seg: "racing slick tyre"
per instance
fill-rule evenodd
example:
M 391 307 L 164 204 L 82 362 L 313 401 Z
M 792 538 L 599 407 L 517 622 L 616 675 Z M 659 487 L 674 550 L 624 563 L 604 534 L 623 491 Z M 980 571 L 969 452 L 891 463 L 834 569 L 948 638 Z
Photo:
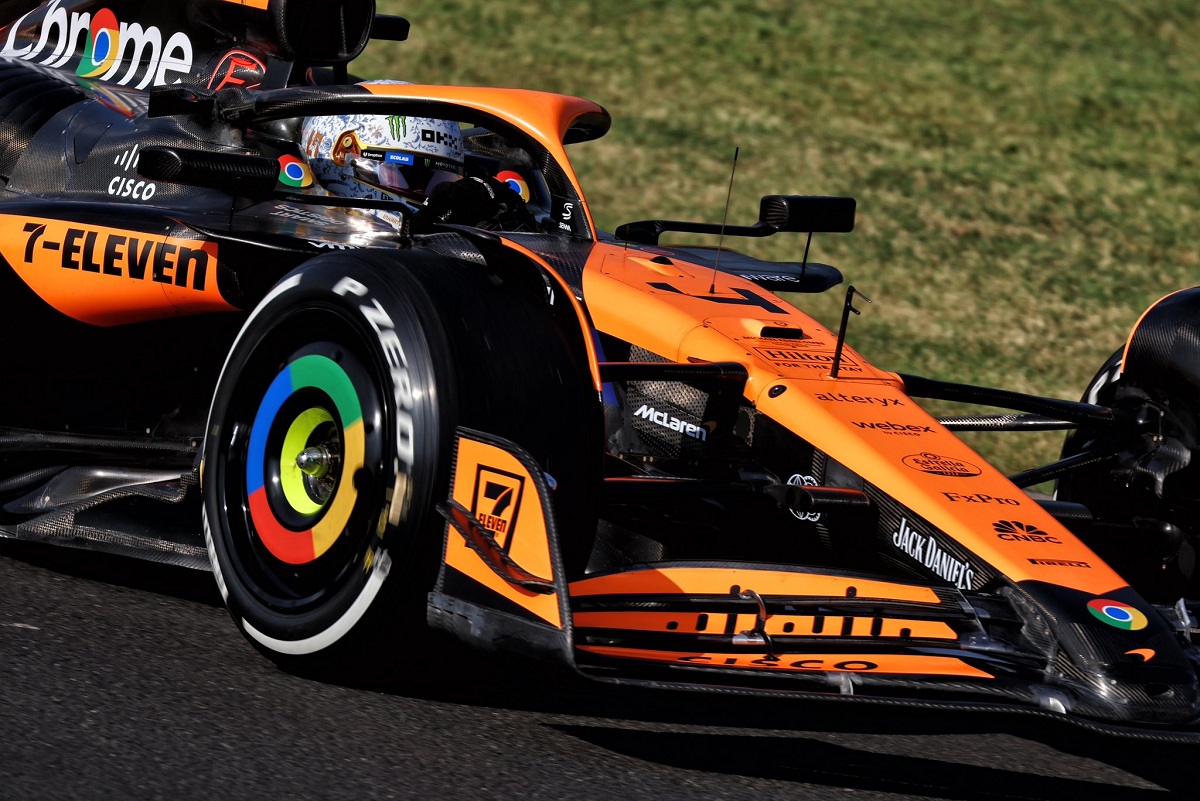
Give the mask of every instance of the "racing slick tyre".
M 1068 473 L 1058 479 L 1055 488 L 1056 500 L 1082 503 L 1099 516 L 1112 513 L 1115 505 L 1122 510 L 1127 500 L 1119 497 L 1112 486 L 1104 486 L 1113 480 L 1111 476 L 1113 466 L 1110 461 L 1102 461 L 1094 466 L 1088 466 Z M 1104 363 L 1085 388 L 1081 401 L 1109 407 L 1114 405 L 1118 384 L 1120 380 L 1123 349 L 1118 349 Z M 1081 426 L 1066 437 L 1061 453 L 1061 458 L 1073 457 L 1086 452 L 1111 451 L 1116 447 L 1113 436 L 1126 437 L 1100 428 Z
M 1186 594 L 1194 595 L 1197 589 L 1197 520 L 1200 515 L 1200 465 L 1195 463 L 1189 398 L 1183 397 L 1177 385 L 1168 390 L 1152 381 L 1134 381 L 1122 372 L 1125 348 L 1113 352 L 1089 382 L 1080 400 L 1117 409 L 1130 416 L 1157 422 L 1138 431 L 1124 427 L 1082 426 L 1065 438 L 1061 458 L 1095 454 L 1096 460 L 1060 477 L 1055 486 L 1055 500 L 1080 503 L 1090 511 L 1095 523 L 1083 532 L 1085 541 L 1141 594 L 1152 601 L 1171 602 Z
M 486 347 L 512 350 L 533 333 L 555 342 L 553 324 L 528 298 L 444 259 L 411 250 L 403 255 L 332 254 L 311 260 L 282 280 L 253 312 L 232 347 L 214 395 L 201 466 L 206 541 L 214 574 L 234 621 L 253 644 L 283 667 L 304 672 L 370 674 L 417 644 L 412 638 L 424 632 L 424 601 L 436 574 L 443 524 L 433 505 L 446 496 L 454 427 L 460 423 L 480 427 L 523 443 L 544 464 L 554 462 L 557 478 L 577 487 L 585 477 L 571 473 L 569 451 L 583 443 L 556 426 L 514 426 L 532 392 L 574 414 L 588 403 L 583 381 L 565 349 L 551 347 L 546 361 L 523 358 L 524 370 L 492 365 Z M 470 392 L 503 381 L 509 392 Z M 552 386 L 550 374 L 571 377 Z

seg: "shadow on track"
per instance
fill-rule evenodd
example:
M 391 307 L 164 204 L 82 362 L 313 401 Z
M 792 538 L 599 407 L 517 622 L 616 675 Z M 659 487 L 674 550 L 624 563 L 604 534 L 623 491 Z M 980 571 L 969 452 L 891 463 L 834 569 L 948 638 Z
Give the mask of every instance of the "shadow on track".
M 1064 798 L 1102 798 L 1114 801 L 1145 801 L 1164 798 L 1162 791 L 1119 787 L 1099 783 L 1039 775 L 997 767 L 984 767 L 910 755 L 878 753 L 801 736 L 788 737 L 650 732 L 606 727 L 554 726 L 559 730 L 592 744 L 649 762 L 680 768 L 855 790 L 977 801 L 1014 798 L 1042 801 L 1059 801 Z M 1005 765 L 1004 754 L 996 754 L 996 764 Z
M 177 598 L 207 605 L 221 607 L 223 603 L 211 573 L 203 571 L 147 561 L 89 550 L 63 547 L 11 539 L 0 538 L 0 556 L 12 558 L 57 573 Z
M 857 707 L 838 701 L 793 701 L 611 686 L 578 678 L 555 666 L 476 652 L 447 637 L 431 633 L 405 642 L 403 647 L 377 664 L 405 666 L 370 676 L 303 676 L 346 687 L 418 699 L 548 716 L 542 725 L 591 745 L 654 764 L 718 774 L 763 778 L 835 788 L 981 801 L 1011 797 L 1049 801 L 1086 796 L 1126 801 L 1167 798 L 1164 792 L 1028 773 L 1012 754 L 996 753 L 993 765 L 986 767 L 939 759 L 937 740 L 903 747 L 911 753 L 882 753 L 807 735 L 879 736 L 944 738 L 958 736 L 1007 735 L 1047 746 L 1062 753 L 1105 763 L 1190 799 L 1195 797 L 1197 748 L 1132 741 L 1085 732 L 1068 725 L 1011 716 Z M 222 604 L 209 573 L 94 553 L 0 539 L 0 554 L 61 574 L 123 586 L 211 606 Z M 670 731 L 672 727 L 704 727 L 704 731 Z M 228 636 L 238 637 L 231 623 Z
M 855 706 L 842 700 L 786 700 L 612 686 L 572 676 L 560 668 L 522 659 L 480 654 L 440 635 L 432 635 L 422 664 L 403 674 L 363 681 L 340 681 L 345 686 L 427 700 L 525 712 L 551 717 L 544 725 L 594 746 L 654 764 L 714 773 L 781 780 L 812 785 L 973 801 L 1016 798 L 1044 801 L 1089 797 L 1128 801 L 1197 797 L 1195 760 L 1200 748 L 1136 741 L 1088 732 L 1068 724 L 1009 715 Z M 1019 756 L 997 751 L 991 766 L 981 767 L 938 757 L 938 738 L 984 736 L 1006 735 L 1046 746 L 1069 756 L 1102 762 L 1172 792 L 1028 773 Z M 930 739 L 925 744 L 904 747 L 921 753 L 884 753 L 838 744 L 808 734 Z M 704 727 L 704 731 L 669 731 L 673 727 Z M 757 730 L 753 734 L 713 731 L 723 729 Z

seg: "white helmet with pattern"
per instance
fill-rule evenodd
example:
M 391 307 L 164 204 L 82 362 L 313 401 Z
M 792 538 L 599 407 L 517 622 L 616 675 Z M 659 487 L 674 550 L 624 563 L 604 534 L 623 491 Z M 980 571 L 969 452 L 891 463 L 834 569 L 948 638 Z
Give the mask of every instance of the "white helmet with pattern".
M 407 199 L 419 204 L 438 183 L 460 179 L 464 171 L 463 138 L 458 123 L 433 118 L 390 115 L 359 114 L 313 117 L 304 119 L 300 144 L 316 180 L 332 195 L 379 200 Z

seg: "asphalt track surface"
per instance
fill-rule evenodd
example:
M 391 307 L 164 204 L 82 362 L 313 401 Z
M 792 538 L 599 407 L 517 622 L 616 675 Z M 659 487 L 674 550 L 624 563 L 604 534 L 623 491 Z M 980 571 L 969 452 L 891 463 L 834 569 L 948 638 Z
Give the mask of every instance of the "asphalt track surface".
M 574 684 L 529 665 L 481 658 L 449 642 L 438 642 L 431 658 L 407 678 L 364 687 L 316 681 L 282 672 L 252 649 L 234 629 L 206 574 L 0 540 L 0 798 L 9 799 L 596 799 L 967 799 L 1132 799 L 1197 798 L 1200 748 L 1136 743 L 1030 720 L 710 698 L 701 695 L 615 690 L 589 682 Z

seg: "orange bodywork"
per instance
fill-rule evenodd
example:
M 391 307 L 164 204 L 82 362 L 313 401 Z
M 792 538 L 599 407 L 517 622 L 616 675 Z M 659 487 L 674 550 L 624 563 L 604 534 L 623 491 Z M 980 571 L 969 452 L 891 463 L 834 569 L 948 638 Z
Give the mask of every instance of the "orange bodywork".
M 570 595 L 575 599 L 602 596 L 640 595 L 693 597 L 728 597 L 732 587 L 749 588 L 765 597 L 785 597 L 801 602 L 834 604 L 847 598 L 936 605 L 940 601 L 930 587 L 825 574 L 740 568 L 664 567 L 629 571 L 583 579 L 570 584 Z M 572 616 L 577 627 L 669 632 L 683 634 L 711 631 L 709 621 L 694 613 L 631 610 L 625 611 L 579 611 Z M 886 638 L 923 638 L 957 640 L 956 632 L 944 622 L 881 617 L 878 630 L 874 630 L 874 616 L 850 617 L 850 631 L 840 636 Z M 811 614 L 773 615 L 766 620 L 765 631 L 770 635 L 828 637 L 842 631 L 846 617 L 830 614 L 819 617 Z M 734 631 L 754 629 L 755 615 L 734 615 Z
M 57 310 L 77 320 L 95 325 L 108 326 L 194 313 L 234 310 L 219 293 L 217 278 L 217 243 L 22 215 L 0 214 L 0 255 L 38 296 Z
M 753 589 L 761 595 L 831 600 L 848 598 L 889 600 L 916 603 L 936 604 L 940 602 L 933 590 L 925 586 L 847 577 L 827 574 L 737 568 L 666 567 L 653 569 L 643 569 L 582 579 L 569 585 L 572 598 L 581 598 L 604 595 L 642 594 L 665 595 L 728 595 L 732 585 Z
M 575 627 L 610 629 L 629 631 L 668 632 L 675 634 L 699 634 L 709 631 L 708 620 L 700 620 L 699 616 L 674 613 L 642 612 L 576 612 L 572 617 Z M 850 631 L 839 636 L 882 640 L 941 639 L 958 644 L 958 634 L 943 622 L 914 620 L 899 618 L 882 618 L 879 623 L 879 632 L 875 633 L 875 619 L 868 617 L 850 617 Z M 770 615 L 762 629 L 771 636 L 808 637 L 830 638 L 831 633 L 842 633 L 846 618 L 837 616 L 789 615 Z M 737 631 L 753 630 L 757 621 L 755 615 L 734 615 L 733 628 Z
M 829 608 L 827 613 L 770 614 L 762 623 L 761 632 L 772 637 L 869 640 L 901 646 L 914 639 L 943 640 L 949 645 L 958 643 L 958 633 L 944 621 L 920 619 L 921 606 L 938 607 L 940 600 L 930 587 L 821 573 L 733 567 L 663 567 L 638 569 L 580 580 L 569 585 L 572 599 L 625 597 L 636 607 L 639 597 L 652 598 L 659 602 L 677 595 L 680 602 L 728 598 L 742 589 L 752 589 L 764 598 Z M 932 673 L 991 678 L 957 659 L 873 655 L 869 658 L 852 654 L 786 654 L 778 660 L 764 659 L 764 654 L 688 652 L 581 644 L 580 650 L 600 655 L 697 665 L 754 669 L 860 671 L 883 673 Z M 644 609 L 576 611 L 571 618 L 577 629 L 652 632 L 670 636 L 706 635 L 757 630 L 757 615 L 731 612 L 661 611 L 651 606 Z M 861 616 L 834 612 L 838 603 L 850 599 L 857 603 L 878 601 L 880 605 L 899 602 L 912 605 L 914 618 L 880 615 L 877 608 L 865 607 Z
M 581 645 L 578 649 L 601 656 L 670 663 L 683 666 L 789 672 L 833 672 L 882 674 L 955 676 L 969 678 L 992 679 L 992 675 L 976 668 L 955 657 L 906 654 L 846 653 L 787 655 L 774 659 L 762 655 L 671 651 L 657 651 L 605 646 Z
M 910 510 L 892 533 L 897 559 L 907 557 L 962 591 L 981 590 L 993 570 L 1012 582 L 1041 582 L 1101 597 L 1127 587 L 1126 582 L 1074 535 L 908 396 L 901 376 L 876 368 L 849 345 L 836 357 L 837 337 L 820 323 L 752 281 L 690 262 L 669 251 L 593 241 L 582 274 L 584 305 L 554 268 L 521 238 L 501 235 L 504 246 L 540 267 L 570 301 L 582 331 L 593 379 L 600 390 L 600 357 L 590 335 L 596 330 L 677 363 L 734 362 L 746 367 L 745 399 L 761 412 Z M 959 636 L 932 587 L 824 574 L 716 567 L 630 570 L 576 581 L 567 589 L 570 599 L 584 606 L 571 614 L 570 626 L 602 633 L 585 637 L 576 650 L 597 656 L 727 669 L 927 675 L 990 679 L 992 675 L 951 653 L 923 654 L 904 651 L 905 643 L 923 639 L 958 645 Z M 603 643 L 604 631 L 697 638 L 714 634 L 700 611 L 587 607 L 588 597 L 676 596 L 685 610 L 690 598 L 727 599 L 736 585 L 767 598 L 794 597 L 819 604 L 867 598 L 904 606 L 889 611 L 833 607 L 827 615 L 806 608 L 759 618 L 741 610 L 721 612 L 722 629 L 799 641 L 812 637 L 814 649 L 829 651 L 828 640 L 845 638 L 847 653 L 789 654 L 751 653 L 753 636 L 734 643 L 743 653 L 674 650 L 667 644 L 642 648 Z M 584 99 L 521 90 L 386 84 L 365 87 L 376 95 L 454 104 L 486 114 L 527 133 L 561 166 L 594 235 L 594 223 L 562 142 L 596 135 L 608 124 L 604 109 Z M 550 527 L 539 511 L 527 471 L 520 521 L 500 544 L 524 570 L 552 581 L 558 592 L 543 595 L 520 587 L 452 532 L 447 538 L 446 564 L 549 624 L 566 630 L 562 577 L 554 577 Z M 451 496 L 480 520 L 480 471 L 519 474 L 521 462 L 502 448 L 462 439 Z M 896 646 L 897 654 L 861 653 L 863 640 Z
M 460 435 L 458 442 L 451 497 L 469 511 L 513 561 L 532 574 L 552 579 L 554 574 L 546 516 L 534 480 L 522 463 L 510 453 L 496 446 Z M 511 584 L 500 576 L 449 526 L 443 563 L 556 627 L 563 626 L 557 593 L 542 594 Z
M 582 117 L 609 118 L 601 105 L 582 98 L 528 90 L 480 87 L 463 87 L 408 84 L 365 84 L 364 88 L 377 95 L 451 103 L 492 115 L 518 128 L 529 135 L 548 151 L 563 169 L 578 196 L 590 230 L 594 230 L 594 223 L 578 180 L 566 155 L 563 142 L 567 134 Z
M 597 245 L 584 271 L 584 291 L 595 328 L 675 361 L 741 362 L 749 372 L 745 395 L 756 407 L 906 506 L 1015 582 L 1035 579 L 1101 596 L 1127 584 L 1068 530 L 908 397 L 898 376 L 877 369 L 846 345 L 838 379 L 830 376 L 837 338 L 827 329 L 780 298 L 746 280 L 680 261 L 650 260 L 644 252 L 616 246 Z M 761 335 L 764 327 L 801 329 L 803 336 L 775 340 Z M 969 568 L 958 575 L 960 589 L 970 589 Z M 993 502 L 971 502 L 983 495 Z

